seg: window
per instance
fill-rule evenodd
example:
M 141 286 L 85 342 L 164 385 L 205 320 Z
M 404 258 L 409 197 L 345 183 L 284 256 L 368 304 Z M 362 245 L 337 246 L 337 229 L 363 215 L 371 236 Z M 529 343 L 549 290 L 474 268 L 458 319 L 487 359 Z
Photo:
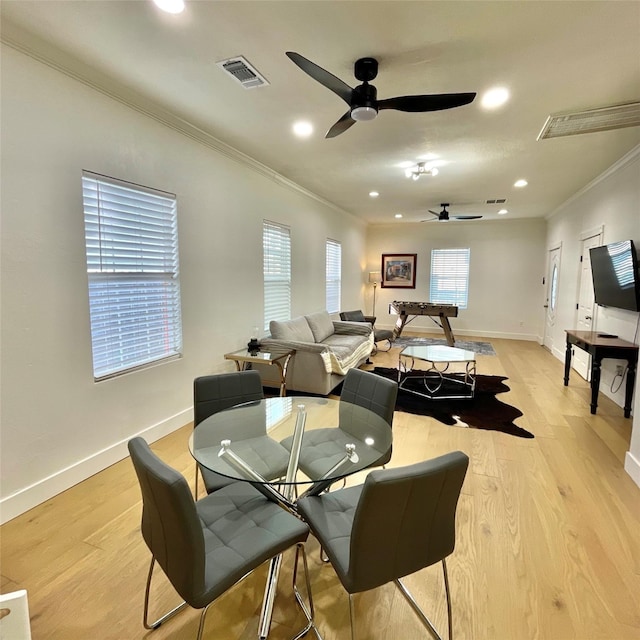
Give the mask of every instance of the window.
M 182 341 L 178 260 L 176 196 L 87 172 L 83 172 L 82 180 L 94 378 L 100 380 L 181 355 Z
M 453 304 L 463 309 L 467 308 L 469 275 L 470 249 L 433 249 L 431 255 L 430 302 L 437 304 Z
M 340 310 L 341 290 L 341 244 L 333 240 L 327 239 L 326 244 L 326 308 L 329 313 L 336 313 Z
M 268 331 L 270 320 L 284 321 L 290 319 L 291 307 L 291 244 L 289 228 L 269 221 L 263 221 L 263 249 L 264 305 L 264 329 Z

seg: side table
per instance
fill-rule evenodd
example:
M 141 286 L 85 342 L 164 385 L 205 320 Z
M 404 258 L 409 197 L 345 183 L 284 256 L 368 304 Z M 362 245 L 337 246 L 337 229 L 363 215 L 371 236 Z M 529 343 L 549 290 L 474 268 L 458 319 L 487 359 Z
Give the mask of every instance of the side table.
M 286 378 L 287 368 L 291 357 L 295 354 L 295 350 L 291 350 L 249 351 L 245 349 L 225 354 L 224 359 L 234 360 L 238 371 L 246 370 L 251 368 L 252 363 L 262 363 L 270 365 L 274 365 L 279 369 L 280 375 L 280 396 L 286 396 Z

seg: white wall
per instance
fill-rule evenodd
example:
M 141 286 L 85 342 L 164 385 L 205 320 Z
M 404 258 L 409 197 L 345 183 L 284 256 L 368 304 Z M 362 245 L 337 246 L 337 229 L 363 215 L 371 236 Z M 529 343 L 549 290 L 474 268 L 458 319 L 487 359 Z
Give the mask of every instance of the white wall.
M 343 243 L 343 304 L 353 307 L 362 306 L 365 225 L 352 216 L 252 168 L 178 132 L 13 49 L 2 46 L 2 193 L 1 422 L 2 520 L 6 520 L 125 456 L 127 439 L 139 433 L 151 441 L 190 421 L 193 377 L 234 368 L 222 355 L 246 344 L 254 325 L 262 326 L 262 222 L 265 218 L 292 226 L 293 268 L 292 315 L 321 310 L 325 304 L 325 241 L 328 236 Z M 178 194 L 178 204 L 184 352 L 179 360 L 96 384 L 93 380 L 81 186 L 81 170 L 85 169 Z
M 561 245 L 561 264 L 558 291 L 558 313 L 553 336 L 554 352 L 558 358 L 564 359 L 565 329 L 576 326 L 581 244 L 581 233 L 603 226 L 603 244 L 628 239 L 633 240 L 637 250 L 640 250 L 640 147 L 637 147 L 582 190 L 556 211 L 548 220 L 547 248 Z M 597 308 L 593 330 L 612 333 L 627 341 L 638 342 L 638 325 L 640 318 L 639 313 L 613 309 Z M 640 375 L 636 378 L 631 445 L 625 461 L 625 468 L 640 487 L 640 398 Z M 603 360 L 600 390 L 622 407 L 624 403 L 624 384 L 615 394 L 610 390 L 616 364 L 627 364 L 623 361 Z
M 388 314 L 388 304 L 394 300 L 428 301 L 431 251 L 436 248 L 470 248 L 470 271 L 468 309 L 459 311 L 458 317 L 451 320 L 454 336 L 473 335 L 530 340 L 540 340 L 543 324 L 543 288 L 546 222 L 542 219 L 491 221 L 487 220 L 441 223 L 436 222 L 381 225 L 371 225 L 368 230 L 367 253 L 367 270 L 380 270 L 382 253 L 416 253 L 416 289 L 378 288 L 376 303 L 377 326 L 392 328 L 397 316 Z M 428 317 L 418 317 L 408 326 L 413 332 L 440 332 Z M 367 313 L 371 310 L 371 294 L 367 298 Z

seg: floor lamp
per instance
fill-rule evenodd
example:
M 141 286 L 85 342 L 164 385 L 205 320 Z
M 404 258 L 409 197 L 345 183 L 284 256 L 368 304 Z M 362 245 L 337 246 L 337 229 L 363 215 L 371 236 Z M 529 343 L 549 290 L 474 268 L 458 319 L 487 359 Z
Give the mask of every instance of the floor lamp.
M 369 274 L 369 282 L 373 284 L 373 310 L 372 314 L 375 318 L 376 293 L 377 285 L 382 279 L 380 271 L 370 271 Z

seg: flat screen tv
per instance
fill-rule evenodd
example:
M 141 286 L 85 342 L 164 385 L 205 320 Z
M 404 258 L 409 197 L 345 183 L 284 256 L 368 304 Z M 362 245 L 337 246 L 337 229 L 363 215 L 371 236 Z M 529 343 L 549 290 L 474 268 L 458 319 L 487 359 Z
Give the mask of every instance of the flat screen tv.
M 640 311 L 640 276 L 637 256 L 633 242 L 630 240 L 626 240 L 590 249 L 591 268 L 594 288 L 595 301 L 598 305 L 634 311 Z

